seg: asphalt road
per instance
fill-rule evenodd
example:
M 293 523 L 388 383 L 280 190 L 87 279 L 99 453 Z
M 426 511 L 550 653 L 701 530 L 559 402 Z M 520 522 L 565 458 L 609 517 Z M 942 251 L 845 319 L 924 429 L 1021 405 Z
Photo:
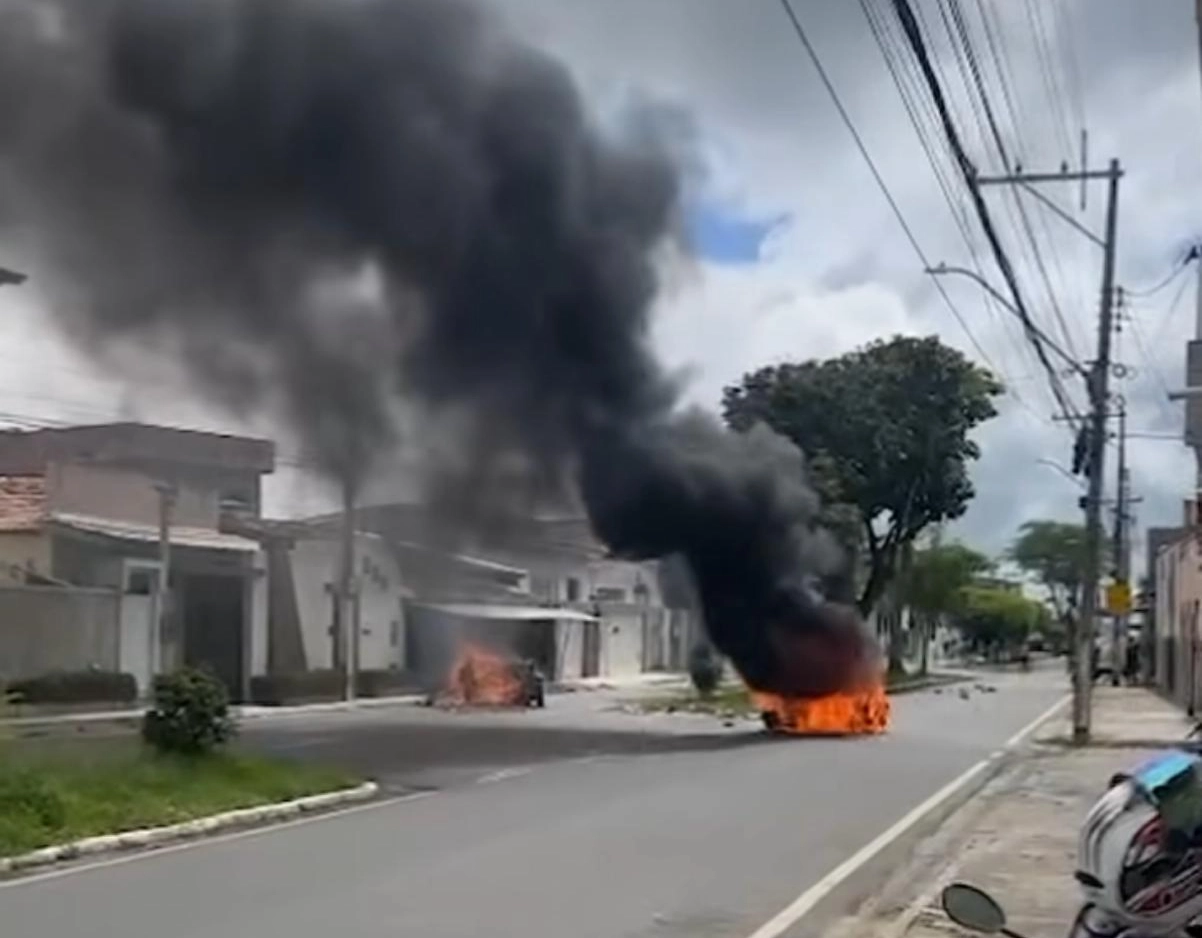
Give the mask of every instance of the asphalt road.
M 423 790 L 349 813 L 0 884 L 0 920 L 5 934 L 39 937 L 203 938 L 354 938 L 392 934 L 439 938 L 497 935 L 538 938 L 652 938 L 723 936 L 744 938 L 822 876 L 935 791 L 1003 743 L 1064 694 L 1060 671 L 991 678 L 996 693 L 925 692 L 897 698 L 892 732 L 873 739 L 765 741 L 746 725 L 730 728 L 702 720 L 585 713 L 596 704 L 582 699 L 527 718 L 464 716 L 454 738 L 461 743 L 497 734 L 507 743 L 485 743 L 486 752 L 436 767 L 394 751 L 400 741 L 419 741 L 425 755 L 454 751 L 431 727 L 446 715 L 386 712 L 325 718 L 251 731 L 252 743 L 277 750 L 375 761 L 394 790 Z M 574 722 L 581 740 L 549 746 L 539 733 L 569 734 Z M 591 720 L 600 732 L 580 731 Z

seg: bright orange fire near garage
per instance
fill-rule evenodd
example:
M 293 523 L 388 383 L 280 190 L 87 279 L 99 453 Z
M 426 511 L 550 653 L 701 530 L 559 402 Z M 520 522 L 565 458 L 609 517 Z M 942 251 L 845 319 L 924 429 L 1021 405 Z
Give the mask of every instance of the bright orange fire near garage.
M 767 728 L 774 732 L 801 735 L 861 735 L 882 733 L 889 725 L 891 706 L 882 681 L 877 681 L 860 690 L 834 693 L 826 696 L 810 698 L 792 698 L 752 690 L 752 699 L 762 715 Z
M 464 643 L 451 668 L 441 703 L 452 706 L 521 706 L 525 701 L 525 690 L 522 680 L 510 660 L 477 644 Z

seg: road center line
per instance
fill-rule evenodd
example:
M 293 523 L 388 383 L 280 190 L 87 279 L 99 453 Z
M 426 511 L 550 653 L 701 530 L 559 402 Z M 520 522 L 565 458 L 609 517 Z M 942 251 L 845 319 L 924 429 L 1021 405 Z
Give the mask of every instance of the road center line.
M 915 826 L 929 813 L 975 781 L 997 761 L 999 753 L 995 752 L 972 766 L 907 813 L 890 827 L 829 872 L 786 907 L 750 934 L 746 938 L 778 938 L 794 925 L 862 867 Z M 999 754 L 1004 753 L 1020 745 L 1046 721 L 1050 719 L 1066 705 L 1070 698 L 1066 695 L 1008 739 Z
M 63 867 L 36 874 L 0 881 L 0 891 L 37 884 L 46 881 L 146 860 L 156 859 L 164 855 L 251 838 L 289 829 L 428 798 L 440 793 L 435 791 L 421 791 L 395 797 L 372 801 L 344 808 L 311 815 L 279 823 L 272 823 L 213 836 L 203 836 L 163 846 L 123 854 L 87 863 Z

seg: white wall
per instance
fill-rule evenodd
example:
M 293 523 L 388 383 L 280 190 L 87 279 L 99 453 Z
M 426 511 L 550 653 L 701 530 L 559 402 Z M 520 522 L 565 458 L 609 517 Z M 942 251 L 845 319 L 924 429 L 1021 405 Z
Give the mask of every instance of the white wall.
M 356 573 L 359 601 L 359 666 L 364 669 L 404 668 L 404 618 L 401 572 L 391 552 L 380 538 L 361 535 L 356 543 Z
M 583 623 L 578 621 L 561 621 L 556 625 L 556 637 L 557 679 L 574 679 L 581 677 L 583 658 Z
M 643 673 L 643 614 L 638 610 L 627 606 L 620 609 L 605 609 L 603 617 L 601 651 L 601 675 L 608 677 L 626 677 Z
M 361 534 L 356 541 L 355 573 L 359 594 L 359 667 L 363 669 L 399 668 L 404 666 L 404 627 L 401 573 L 391 553 L 380 538 Z M 338 580 L 340 545 L 334 538 L 298 541 L 292 552 L 293 576 L 306 658 L 311 670 L 332 667 L 330 627 L 333 615 L 333 586 Z
M 649 606 L 658 606 L 662 603 L 657 564 L 653 562 L 634 562 L 615 560 L 598 560 L 590 563 L 587 568 L 588 583 L 586 596 L 599 591 L 619 591 L 621 593 L 601 594 L 602 601 L 613 602 L 634 603 L 639 601 L 635 591 L 640 584 L 645 590 L 646 601 Z

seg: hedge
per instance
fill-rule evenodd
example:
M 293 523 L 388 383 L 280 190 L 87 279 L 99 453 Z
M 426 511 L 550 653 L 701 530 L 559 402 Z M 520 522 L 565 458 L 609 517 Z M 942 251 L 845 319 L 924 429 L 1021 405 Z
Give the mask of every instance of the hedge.
M 54 672 L 7 683 L 4 687 L 6 694 L 16 703 L 34 705 L 39 704 L 132 703 L 137 700 L 137 683 L 133 674 L 96 670 Z

